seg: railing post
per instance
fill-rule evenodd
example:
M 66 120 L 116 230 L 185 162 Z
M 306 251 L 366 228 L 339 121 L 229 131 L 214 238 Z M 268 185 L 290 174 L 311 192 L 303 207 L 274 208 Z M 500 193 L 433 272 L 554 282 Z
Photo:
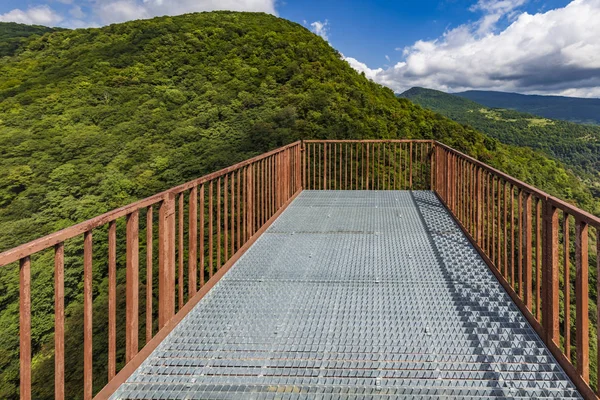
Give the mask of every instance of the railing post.
M 576 255 L 576 332 L 577 354 L 577 371 L 587 383 L 589 381 L 589 284 L 588 279 L 589 271 L 588 248 L 588 223 L 576 219 L 576 239 L 575 243 Z
M 172 193 L 168 193 L 162 203 L 159 210 L 159 309 L 159 331 L 174 316 L 175 306 L 175 195 Z
M 523 215 L 523 224 L 524 231 L 522 247 L 523 247 L 525 274 L 524 280 L 525 290 L 525 304 L 531 312 L 533 308 L 532 283 L 532 276 L 533 278 L 532 269 L 532 197 L 531 193 L 525 193 L 524 200 L 524 206 L 522 211 Z
M 254 207 L 254 188 L 253 169 L 253 165 L 249 164 L 246 170 L 246 213 L 247 217 L 246 222 L 246 230 L 248 239 L 253 235 Z M 279 208 L 281 200 L 281 158 L 279 155 L 278 160 L 277 178 L 278 186 L 277 191 L 279 194 L 279 201 L 276 208 Z
M 409 158 L 410 162 L 409 171 L 409 180 L 410 190 L 414 189 L 413 188 L 413 142 L 411 141 L 409 145 Z
M 544 297 L 542 307 L 542 323 L 546 336 L 546 341 L 554 343 L 558 345 L 560 343 L 559 320 L 559 277 L 558 254 L 558 210 L 549 201 L 545 200 L 543 222 L 543 277 L 544 283 L 542 287 L 544 291 Z
M 476 207 L 476 239 L 479 246 L 483 248 L 483 171 L 481 167 L 476 167 L 476 193 L 475 197 Z
M 20 398 L 24 400 L 31 400 L 31 262 L 30 257 L 26 257 L 20 260 L 20 294 L 19 298 L 20 304 L 19 311 L 20 321 L 19 325 L 20 339 L 19 349 L 20 357 Z
M 429 153 L 429 188 L 433 191 L 435 192 L 435 153 L 437 149 L 437 147 L 433 141 L 431 143 L 431 150 Z
M 138 334 L 139 298 L 139 212 L 135 211 L 127 216 L 126 231 L 126 353 L 125 358 L 127 364 L 138 352 Z

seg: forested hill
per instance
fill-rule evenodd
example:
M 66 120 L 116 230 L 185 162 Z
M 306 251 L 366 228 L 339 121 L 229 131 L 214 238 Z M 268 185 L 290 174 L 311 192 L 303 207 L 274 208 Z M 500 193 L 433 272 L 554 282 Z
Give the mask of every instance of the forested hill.
M 491 91 L 477 91 L 473 90 L 459 93 L 455 93 L 455 95 L 475 101 L 488 107 L 510 109 L 542 116 L 547 118 L 563 120 L 579 123 L 594 124 L 600 125 L 600 99 L 596 98 L 581 98 L 558 96 L 526 95 L 515 93 L 510 93 Z
M 34 35 L 40 36 L 50 32 L 60 30 L 60 28 L 50 28 L 42 26 L 37 26 L 21 24 L 9 22 L 5 23 L 3 21 L 0 25 L 0 57 L 9 56 L 14 55 L 29 38 Z
M 548 154 L 561 160 L 577 171 L 579 175 L 586 175 L 597 184 L 600 180 L 600 126 L 575 124 L 570 122 L 548 119 L 507 109 L 492 109 L 462 97 L 434 90 L 421 88 L 412 88 L 399 96 L 409 99 L 425 108 L 438 112 L 458 122 L 469 125 L 505 143 L 520 146 L 526 146 L 543 151 Z M 600 196 L 600 186 L 595 189 Z
M 0 250 L 4 250 L 294 140 L 306 138 L 435 138 L 596 213 L 599 207 L 587 187 L 555 161 L 529 149 L 502 145 L 495 140 L 403 99 L 353 70 L 328 43 L 300 25 L 267 14 L 214 12 L 131 22 L 102 28 L 53 32 L 28 38 L 14 55 L 0 59 Z M 52 271 L 48 268 L 34 272 L 32 337 L 35 354 L 33 376 L 34 398 L 51 398 L 53 393 L 52 322 Z M 4 269 L 0 271 L 0 399 L 18 398 L 18 273 Z M 81 385 L 74 370 L 81 368 L 81 289 L 81 269 L 75 264 L 67 270 L 67 332 L 76 332 L 67 336 L 67 392 L 74 398 L 81 398 Z M 94 375 L 96 389 L 104 385 L 107 375 L 102 360 L 106 358 L 105 299 L 101 293 L 94 301 L 99 308 L 94 314 Z M 106 286 L 105 259 L 94 263 L 94 287 Z

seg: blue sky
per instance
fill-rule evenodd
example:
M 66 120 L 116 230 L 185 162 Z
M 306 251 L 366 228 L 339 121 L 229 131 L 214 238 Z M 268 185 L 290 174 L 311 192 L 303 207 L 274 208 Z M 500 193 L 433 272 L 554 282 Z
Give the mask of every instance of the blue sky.
M 220 9 L 268 12 L 304 25 L 323 37 L 344 55 L 352 66 L 374 80 L 400 92 L 414 86 L 424 86 L 452 92 L 469 89 L 481 89 L 591 97 L 600 97 L 600 0 L 295 0 L 1 0 L 0 5 L 0 20 L 75 28 L 93 26 L 166 14 L 175 15 L 187 12 Z

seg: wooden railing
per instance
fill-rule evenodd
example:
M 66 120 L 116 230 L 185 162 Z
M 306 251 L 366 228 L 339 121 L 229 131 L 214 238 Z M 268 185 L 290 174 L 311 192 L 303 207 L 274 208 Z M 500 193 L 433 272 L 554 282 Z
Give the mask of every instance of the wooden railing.
M 84 399 L 106 399 L 142 362 L 295 197 L 302 189 L 321 190 L 434 190 L 584 396 L 589 399 L 596 398 L 592 388 L 598 386 L 598 370 L 590 382 L 590 350 L 598 351 L 597 277 L 589 272 L 589 259 L 598 259 L 600 219 L 437 142 L 425 140 L 375 140 L 312 141 L 297 142 L 185 184 L 0 254 L 0 268 L 17 264 L 20 271 L 20 391 L 22 399 L 30 399 L 32 393 L 31 366 L 32 344 L 31 317 L 32 271 L 54 270 L 54 361 L 55 399 L 65 399 L 65 391 L 65 270 L 80 271 L 83 282 L 83 354 L 82 383 Z M 103 323 L 99 330 L 107 332 L 107 355 L 94 352 L 92 329 L 99 319 Z M 106 316 L 94 311 L 103 295 L 107 300 Z M 100 381 L 93 371 L 103 371 L 104 376 Z M 124 288 L 124 300 L 117 295 L 120 288 Z M 103 366 L 93 360 L 107 360 Z
M 68 268 L 81 268 L 83 281 L 83 399 L 107 398 L 112 392 L 162 339 L 177 321 L 176 314 L 184 311 L 185 306 L 196 302 L 214 283 L 224 267 L 230 266 L 253 238 L 301 189 L 301 143 L 297 142 L 203 177 L 0 254 L 0 267 L 10 268 L 11 263 L 18 263 L 20 271 L 20 399 L 32 399 L 32 354 L 31 305 L 32 269 L 38 271 L 49 268 L 54 269 L 54 311 L 55 399 L 73 398 L 76 394 L 65 394 L 65 260 L 69 259 Z M 108 306 L 107 326 L 108 354 L 103 355 L 93 352 L 94 303 L 102 287 L 93 287 L 98 267 L 106 271 Z M 117 305 L 121 303 L 117 297 L 118 271 L 125 267 L 125 339 L 124 360 L 116 360 L 123 349 L 117 349 L 117 310 Z M 105 387 L 101 392 L 92 371 L 106 369 Z M 65 249 L 83 235 L 83 246 Z M 43 253 L 53 251 L 54 266 L 46 264 L 49 258 Z M 107 365 L 98 367 L 97 358 L 106 359 Z M 141 328 L 140 313 L 144 316 Z M 145 347 L 140 358 L 140 347 Z M 141 300 L 145 309 L 139 309 Z
M 596 398 L 593 389 L 599 389 L 600 371 L 597 365 L 600 355 L 598 346 L 600 310 L 598 303 L 600 263 L 600 218 L 545 193 L 451 148 L 436 142 L 433 156 L 434 185 L 436 192 L 480 252 L 492 270 L 586 399 Z M 590 273 L 589 259 L 595 260 L 596 270 Z M 594 361 L 594 375 L 590 376 L 590 358 Z
M 434 142 L 427 140 L 310 140 L 304 142 L 305 156 L 303 169 L 304 173 L 304 188 L 310 190 L 427 190 L 431 189 L 430 156 Z

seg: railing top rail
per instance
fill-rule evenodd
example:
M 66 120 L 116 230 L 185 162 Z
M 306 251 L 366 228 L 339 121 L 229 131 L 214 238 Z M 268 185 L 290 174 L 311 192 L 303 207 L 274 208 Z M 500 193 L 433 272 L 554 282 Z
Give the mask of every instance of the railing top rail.
M 212 173 L 130 204 L 113 210 L 88 220 L 40 238 L 8 250 L 0 254 L 0 268 L 43 250 L 54 246 L 67 240 L 104 225 L 119 218 L 123 217 L 133 212 L 161 202 L 169 195 L 177 195 L 187 190 L 220 177 L 234 171 L 283 151 L 289 148 L 301 144 L 300 140 L 295 142 L 241 162 L 231 166 Z
M 527 192 L 549 202 L 554 206 L 564 211 L 581 221 L 600 229 L 600 218 L 592 214 L 580 209 L 573 205 L 548 194 L 543 191 L 525 183 L 476 159 L 450 147 L 440 142 L 435 141 L 435 144 L 454 154 L 459 156 L 497 176 Z
M 363 139 L 365 140 L 359 139 L 343 139 L 341 140 L 304 140 L 303 143 L 433 143 L 433 140 L 413 139 Z

